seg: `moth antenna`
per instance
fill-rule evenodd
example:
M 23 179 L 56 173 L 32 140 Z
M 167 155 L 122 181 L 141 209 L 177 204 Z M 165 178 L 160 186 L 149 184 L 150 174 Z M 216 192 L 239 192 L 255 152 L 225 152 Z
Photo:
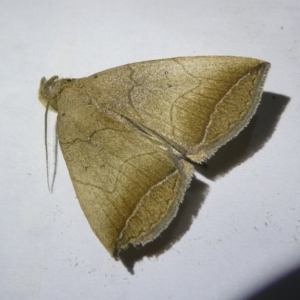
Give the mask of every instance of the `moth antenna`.
M 46 156 L 46 164 L 47 182 L 48 190 L 51 192 L 49 181 L 49 166 L 48 149 L 48 133 L 47 135 L 48 127 L 48 113 L 51 99 L 50 98 L 47 102 L 45 113 L 44 122 L 45 122 L 44 126 L 45 130 L 44 135 L 45 148 Z
M 54 191 L 53 190 L 54 183 L 56 175 L 57 170 L 57 166 L 58 150 L 58 145 L 57 128 L 57 123 L 56 121 L 55 128 L 55 140 L 54 157 L 54 167 L 52 179 L 50 192 Z
M 55 179 L 57 168 L 58 141 L 57 134 L 57 123 L 56 121 L 55 130 L 55 139 L 54 158 L 54 169 L 52 179 L 50 185 L 49 166 L 49 159 L 48 140 L 48 114 L 51 100 L 50 98 L 47 102 L 45 113 L 45 117 L 44 119 L 45 123 L 44 125 L 45 131 L 44 135 L 45 137 L 45 141 L 46 163 L 47 183 L 48 189 L 52 194 Z

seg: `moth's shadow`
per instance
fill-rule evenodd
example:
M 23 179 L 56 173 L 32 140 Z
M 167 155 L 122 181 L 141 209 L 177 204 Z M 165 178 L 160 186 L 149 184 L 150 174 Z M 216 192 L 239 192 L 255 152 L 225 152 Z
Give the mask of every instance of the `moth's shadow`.
M 233 168 L 245 161 L 261 149 L 270 138 L 274 132 L 279 119 L 290 99 L 286 96 L 265 92 L 264 91 L 261 102 L 255 115 L 249 124 L 238 136 L 223 147 L 204 165 L 194 165 L 196 170 L 206 177 L 212 179 L 225 174 Z M 189 189 L 187 191 L 183 203 L 181 204 L 177 215 L 166 230 L 156 239 L 152 242 L 142 247 L 136 248 L 131 246 L 120 254 L 120 259 L 129 272 L 133 274 L 134 264 L 146 256 L 158 256 L 170 248 L 176 242 L 188 231 L 202 204 L 208 192 L 208 186 L 204 183 L 194 178 Z

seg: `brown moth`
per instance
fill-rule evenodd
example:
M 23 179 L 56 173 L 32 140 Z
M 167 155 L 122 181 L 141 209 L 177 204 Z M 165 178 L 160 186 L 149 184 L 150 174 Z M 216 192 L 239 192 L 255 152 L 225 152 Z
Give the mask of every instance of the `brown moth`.
M 210 56 L 206 57 L 183 57 L 133 63 L 111 69 L 80 79 L 58 79 L 57 75 L 47 80 L 42 78 L 39 91 L 39 98 L 42 103 L 58 113 L 57 122 L 57 135 L 79 202 L 93 231 L 113 257 L 118 258 L 119 252 L 130 244 L 136 245 L 148 243 L 157 237 L 169 224 L 176 214 L 193 174 L 193 166 L 189 161 L 200 163 L 212 156 L 216 150 L 234 137 L 246 126 L 256 110 L 260 100 L 263 86 L 270 64 L 257 59 L 240 57 Z

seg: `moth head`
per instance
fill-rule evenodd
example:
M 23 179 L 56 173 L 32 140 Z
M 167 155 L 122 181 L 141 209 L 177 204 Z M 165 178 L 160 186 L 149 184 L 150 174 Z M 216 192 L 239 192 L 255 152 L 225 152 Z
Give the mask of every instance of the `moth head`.
M 53 76 L 48 80 L 44 77 L 41 79 L 40 84 L 38 95 L 39 101 L 46 107 L 48 106 L 49 109 L 55 112 L 57 112 L 57 107 L 58 97 L 64 86 L 66 82 L 71 81 L 70 79 L 58 79 L 58 76 Z

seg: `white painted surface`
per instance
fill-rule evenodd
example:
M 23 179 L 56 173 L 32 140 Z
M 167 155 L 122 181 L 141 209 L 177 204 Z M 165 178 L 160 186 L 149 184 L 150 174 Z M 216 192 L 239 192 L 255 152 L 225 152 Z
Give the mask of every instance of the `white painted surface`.
M 0 21 L 1 108 L 0 113 L 1 149 L 0 164 L 1 168 L 0 233 L 0 299 L 9 299 L 242 299 L 286 271 L 300 264 L 300 98 L 300 34 L 300 2 L 295 0 L 238 1 L 168 0 L 141 1 L 133 0 L 118 1 L 106 0 L 66 1 L 11 1 L 5 0 L 1 2 Z M 37 100 L 37 90 L 41 76 L 83 77 L 108 68 L 136 61 L 187 55 L 235 55 L 256 57 L 271 62 L 272 66 L 265 87 L 262 103 L 253 121 L 241 135 L 218 152 L 208 163 L 208 169 L 199 168 L 207 185 L 195 180 L 175 223 L 154 245 L 146 247 L 144 256 L 134 264 L 130 273 L 122 262 L 113 261 L 93 234 L 77 202 L 63 158 L 59 155 L 56 182 L 53 194 L 49 193 L 46 185 L 44 144 L 44 110 Z M 164 253 L 157 255 L 160 248 L 168 248 Z

